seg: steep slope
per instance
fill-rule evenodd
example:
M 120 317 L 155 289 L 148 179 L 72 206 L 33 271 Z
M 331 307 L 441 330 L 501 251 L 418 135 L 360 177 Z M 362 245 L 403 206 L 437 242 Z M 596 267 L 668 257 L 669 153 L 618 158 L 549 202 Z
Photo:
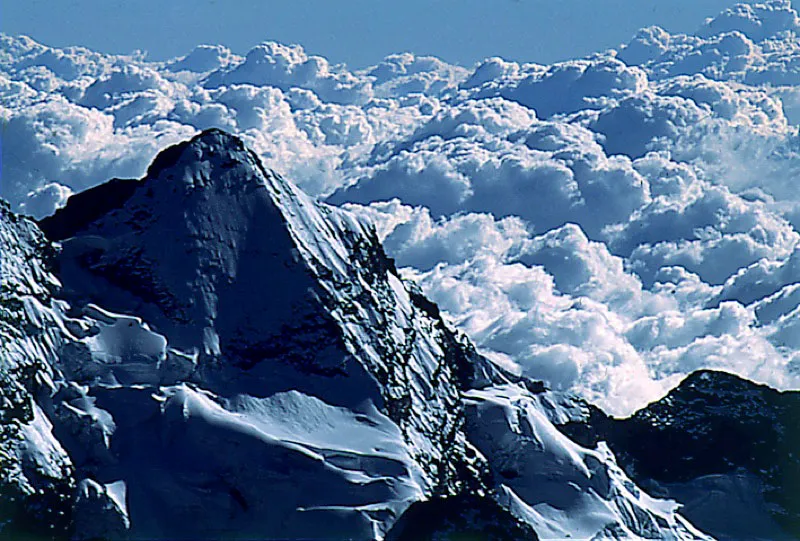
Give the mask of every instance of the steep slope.
M 371 228 L 343 211 L 318 204 L 264 166 L 237 138 L 213 129 L 161 153 L 142 180 L 117 180 L 73 197 L 65 208 L 39 224 L 57 248 L 54 253 L 32 223 L 9 214 L 2 216 L 17 282 L 35 290 L 15 289 L 8 298 L 36 308 L 17 311 L 41 331 L 23 328 L 16 338 L 39 368 L 18 377 L 19 401 L 35 413 L 19 420 L 20 434 L 10 465 L 22 471 L 32 455 L 63 489 L 40 483 L 30 492 L 39 495 L 3 520 L 23 532 L 46 498 L 60 497 L 62 519 L 39 518 L 59 536 L 144 539 L 289 538 L 317 539 L 456 538 L 464 532 L 490 532 L 497 539 L 583 537 L 688 539 L 705 537 L 677 514 L 675 504 L 646 497 L 619 469 L 607 448 L 585 449 L 559 434 L 548 418 L 552 394 L 540 384 L 511 376 L 476 353 L 468 341 L 446 328 L 436 306 L 399 278 Z M 2 359 L 4 374 L 28 357 L 13 352 Z M 24 478 L 17 476 L 8 485 L 24 488 Z M 50 264 L 58 279 L 44 270 Z
M 596 408 L 589 406 L 581 417 L 563 425 L 562 430 L 585 445 L 606 441 L 636 482 L 655 495 L 674 499 L 684 504 L 683 513 L 698 526 L 722 538 L 749 539 L 792 539 L 800 535 L 800 510 L 795 492 L 800 473 L 797 451 L 799 443 L 795 428 L 800 421 L 800 395 L 796 392 L 780 392 L 724 372 L 698 371 L 691 375 L 665 397 L 626 419 L 612 419 Z
M 194 537 L 238 528 L 243 534 L 335 538 L 349 531 L 362 538 L 376 535 L 411 502 L 431 495 L 455 493 L 471 476 L 456 469 L 467 465 L 459 399 L 460 377 L 471 383 L 472 375 L 459 371 L 472 355 L 436 318 L 426 313 L 402 285 L 371 231 L 348 215 L 318 205 L 273 173 L 266 171 L 237 138 L 211 130 L 160 155 L 142 181 L 127 181 L 124 201 L 102 198 L 108 187 L 84 194 L 41 226 L 51 239 L 63 241 L 59 264 L 65 294 L 77 307 L 89 300 L 115 312 L 142 315 L 152 330 L 139 321 L 104 312 L 105 326 L 81 351 L 62 352 L 62 363 L 70 378 L 91 388 L 97 407 L 110 413 L 117 428 L 110 445 L 117 457 L 99 476 L 113 475 L 111 469 L 141 473 L 124 479 L 131 514 L 148 515 L 142 534 Z M 201 493 L 214 487 L 224 495 L 215 508 L 202 502 Z M 189 519 L 199 506 L 205 510 L 204 519 Z M 147 450 L 160 445 L 166 454 L 154 456 Z M 156 478 L 147 472 L 154 469 L 169 472 Z M 161 437 L 141 437 L 142 430 Z
M 673 501 L 654 499 L 638 488 L 618 466 L 612 452 L 600 441 L 584 448 L 570 440 L 555 427 L 550 418 L 569 414 L 557 400 L 558 396 L 548 391 L 512 384 L 468 391 L 464 396 L 467 417 L 466 430 L 468 438 L 487 460 L 491 468 L 497 501 L 526 523 L 532 524 L 540 537 L 547 539 L 697 539 L 706 537 L 676 513 L 680 506 Z
M 43 411 L 31 397 L 45 392 L 52 383 L 54 351 L 61 339 L 50 310 L 53 301 L 52 294 L 58 283 L 43 264 L 52 248 L 33 222 L 13 214 L 5 202 L 0 201 L 0 405 L 0 532 L 9 538 L 24 534 L 31 536 L 48 536 L 52 530 L 63 530 L 67 525 L 66 515 L 70 507 L 69 498 L 73 490 L 72 465 L 65 450 L 52 434 L 52 426 Z

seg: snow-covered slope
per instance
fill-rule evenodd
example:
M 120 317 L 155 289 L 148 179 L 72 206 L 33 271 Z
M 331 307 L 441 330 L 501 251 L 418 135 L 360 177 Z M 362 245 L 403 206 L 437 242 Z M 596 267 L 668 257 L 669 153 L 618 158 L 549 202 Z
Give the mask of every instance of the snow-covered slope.
M 30 534 L 43 534 L 69 526 L 65 514 L 71 506 L 70 499 L 74 486 L 72 482 L 72 464 L 65 450 L 52 433 L 52 424 L 33 397 L 50 391 L 56 358 L 55 352 L 63 342 L 51 308 L 54 302 L 52 294 L 58 283 L 48 270 L 45 261 L 52 257 L 50 245 L 33 222 L 12 213 L 6 202 L 0 201 L 0 405 L 0 531 L 8 538 Z
M 487 459 L 494 473 L 498 500 L 516 516 L 533 525 L 540 537 L 550 539 L 580 538 L 617 539 L 654 538 L 691 539 L 705 537 L 676 512 L 680 506 L 673 501 L 660 501 L 652 498 L 636 487 L 617 465 L 613 454 L 601 441 L 594 450 L 580 447 L 559 432 L 548 417 L 547 405 L 548 393 L 532 394 L 528 389 L 515 385 L 509 385 L 465 392 L 468 438 Z
M 398 276 L 371 227 L 347 212 L 317 203 L 264 166 L 237 138 L 212 129 L 161 153 L 142 180 L 118 180 L 75 196 L 63 210 L 40 224 L 50 239 L 59 241 L 54 255 L 34 225 L 6 211 L 3 216 L 15 279 L 26 287 L 9 293 L 12 302 L 37 303 L 19 315 L 43 332 L 23 330 L 18 338 L 41 364 L 19 380 L 28 386 L 18 399 L 37 413 L 20 419 L 18 444 L 8 461 L 20 470 L 35 456 L 50 478 L 70 489 L 60 492 L 48 485 L 6 527 L 25 528 L 41 499 L 63 494 L 63 521 L 47 524 L 76 538 L 191 539 L 224 537 L 330 539 L 382 539 L 416 535 L 414 516 L 438 516 L 427 533 L 499 527 L 507 538 L 628 537 L 687 539 L 704 537 L 676 513 L 676 504 L 649 498 L 631 484 L 606 448 L 584 449 L 558 433 L 546 414 L 547 390 L 540 384 L 513 376 L 476 353 L 468 341 L 446 328 L 435 305 Z M 26 360 L 21 352 L 3 357 L 4 369 Z M 17 475 L 6 482 L 25 491 L 26 478 Z M 411 517 L 393 526 L 407 509 Z
M 96 390 L 96 407 L 108 412 L 117 427 L 110 446 L 118 446 L 113 462 L 93 474 L 104 477 L 122 469 L 131 513 L 147 517 L 133 528 L 134 535 L 205 536 L 231 531 L 268 537 L 370 537 L 382 535 L 394 516 L 415 500 L 456 491 L 462 481 L 455 467 L 465 462 L 456 370 L 465 354 L 439 320 L 426 315 L 411 299 L 370 230 L 349 215 L 318 206 L 295 188 L 264 168 L 239 140 L 212 130 L 161 154 L 142 181 L 132 181 L 124 205 L 91 215 L 70 206 L 42 225 L 51 238 L 63 240 L 59 264 L 67 298 L 88 300 L 118 312 L 143 315 L 153 331 L 140 321 L 92 309 L 92 315 L 106 319 L 100 331 L 61 359 L 69 377 Z M 208 489 L 218 491 L 217 501 L 202 502 Z M 205 510 L 200 519 L 190 519 L 199 506 Z M 156 446 L 164 452 L 143 458 Z M 133 391 L 138 385 L 160 389 Z M 87 191 L 83 201 L 99 196 Z

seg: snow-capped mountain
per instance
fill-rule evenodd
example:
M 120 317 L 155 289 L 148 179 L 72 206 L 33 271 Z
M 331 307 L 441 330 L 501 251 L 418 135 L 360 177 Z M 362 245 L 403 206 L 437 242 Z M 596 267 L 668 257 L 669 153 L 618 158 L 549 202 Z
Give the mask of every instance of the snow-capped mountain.
M 236 137 L 212 129 L 159 154 L 142 180 L 116 180 L 73 197 L 65 208 L 40 223 L 52 246 L 32 222 L 3 209 L 4 333 L 3 367 L 9 367 L 3 398 L 15 405 L 4 420 L 4 490 L 4 532 L 66 535 L 79 539 L 196 539 L 201 538 L 410 539 L 457 527 L 479 532 L 493 528 L 506 538 L 629 537 L 692 539 L 705 537 L 678 513 L 678 503 L 651 498 L 630 481 L 607 446 L 581 447 L 559 432 L 550 419 L 561 407 L 541 383 L 519 378 L 486 359 L 442 321 L 438 308 L 398 275 L 371 227 L 347 212 L 319 204 L 270 170 Z
M 0 225 L 0 537 L 151 538 L 289 537 L 417 540 L 472 531 L 500 539 L 659 538 L 783 539 L 799 537 L 795 497 L 797 440 L 792 436 L 800 377 L 800 89 L 800 17 L 790 0 L 751 0 L 711 17 L 686 35 L 648 27 L 617 48 L 547 66 L 489 58 L 468 68 L 409 53 L 390 56 L 376 66 L 356 71 L 290 45 L 266 41 L 241 56 L 219 45 L 203 45 L 171 61 L 47 46 L 26 37 L 0 34 L 0 117 L 3 123 Z

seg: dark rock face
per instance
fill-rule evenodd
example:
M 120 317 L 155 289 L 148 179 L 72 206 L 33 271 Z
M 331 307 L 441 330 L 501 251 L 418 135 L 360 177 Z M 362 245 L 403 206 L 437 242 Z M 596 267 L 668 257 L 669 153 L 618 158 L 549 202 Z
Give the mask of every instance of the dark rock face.
M 589 406 L 590 412 L 584 420 L 563 424 L 560 429 L 578 442 L 590 446 L 606 440 L 632 479 L 656 495 L 676 499 L 685 504 L 684 513 L 700 528 L 722 537 L 747 538 L 795 538 L 800 536 L 800 502 L 795 493 L 800 477 L 800 433 L 795 428 L 800 425 L 800 392 L 780 392 L 724 372 L 699 371 L 692 374 L 664 398 L 648 406 L 626 419 L 612 419 L 596 408 Z M 742 491 L 756 493 L 749 505 L 759 507 L 764 521 L 749 530 L 747 524 L 739 524 L 729 516 L 723 521 L 718 515 L 741 507 L 740 496 L 729 484 L 742 485 Z M 697 499 L 693 486 L 717 494 L 721 499 L 712 511 L 706 499 Z M 727 504 L 722 490 L 730 491 Z M 745 512 L 756 513 L 752 507 Z
M 127 200 L 134 194 L 140 181 L 133 179 L 112 179 L 107 182 L 85 191 L 71 196 L 69 200 L 69 208 L 59 209 L 56 215 L 48 217 L 38 222 L 40 228 L 51 241 L 59 241 L 73 236 L 90 224 L 113 210 L 122 208 Z
M 519 520 L 493 500 L 469 494 L 461 494 L 457 496 L 413 504 L 396 524 L 387 536 L 386 541 L 519 541 L 523 540 L 534 541 L 539 539 L 533 528 Z

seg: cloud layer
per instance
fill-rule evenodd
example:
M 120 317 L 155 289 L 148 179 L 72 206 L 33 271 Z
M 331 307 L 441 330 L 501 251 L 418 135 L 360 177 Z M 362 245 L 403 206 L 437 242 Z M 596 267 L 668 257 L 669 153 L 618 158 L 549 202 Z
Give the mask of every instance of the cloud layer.
M 311 193 L 370 218 L 398 264 L 486 354 L 516 370 L 582 394 L 614 413 L 625 413 L 658 397 L 688 372 L 705 367 L 724 369 L 782 388 L 800 388 L 800 192 L 794 184 L 800 173 L 800 20 L 788 0 L 767 0 L 736 6 L 703 23 L 694 35 L 673 35 L 658 27 L 644 29 L 617 50 L 547 66 L 490 58 L 469 69 L 411 53 L 392 55 L 374 67 L 356 72 L 306 53 L 300 46 L 265 42 L 241 57 L 221 46 L 202 44 L 182 58 L 153 63 L 140 56 L 111 56 L 80 48 L 54 49 L 24 37 L 0 36 L 0 116 L 4 124 L 0 194 L 19 210 L 38 216 L 49 214 L 71 194 L 114 177 L 139 177 L 158 151 L 205 128 L 218 127 L 239 134 L 267 163 Z

